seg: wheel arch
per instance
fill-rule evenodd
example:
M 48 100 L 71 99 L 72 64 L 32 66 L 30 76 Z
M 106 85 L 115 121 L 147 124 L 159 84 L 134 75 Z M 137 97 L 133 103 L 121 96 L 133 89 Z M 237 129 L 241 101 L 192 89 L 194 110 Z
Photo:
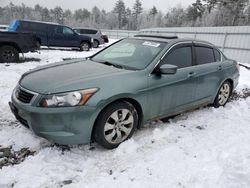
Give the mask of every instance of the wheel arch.
M 99 39 L 95 38 L 93 40 L 98 42 L 99 46 L 100 44 L 100 43 Z
M 91 140 L 93 140 L 93 134 L 96 127 L 96 122 L 101 113 L 107 108 L 111 105 L 112 105 L 117 102 L 120 102 L 121 101 L 130 103 L 136 110 L 138 114 L 138 124 L 136 128 L 138 129 L 141 128 L 141 127 L 143 123 L 143 116 L 144 118 L 143 110 L 140 103 L 135 99 L 131 97 L 123 97 L 121 98 L 115 99 L 111 101 L 107 104 L 102 107 L 102 108 L 98 113 L 94 122 L 94 124 L 91 131 Z
M 221 83 L 217 92 L 217 94 L 220 88 L 223 84 L 224 82 L 228 81 L 231 85 L 231 91 L 229 92 L 232 92 L 234 87 L 234 82 L 232 78 L 228 78 L 224 80 L 221 82 Z
M 223 80 L 220 84 L 216 92 L 214 97 L 213 98 L 213 102 L 214 102 L 219 91 L 223 83 L 227 81 L 231 84 L 231 92 L 230 90 L 231 94 L 234 88 L 234 82 L 232 78 L 227 78 Z
M 36 42 L 37 40 L 40 44 L 41 46 L 41 39 L 38 37 L 36 37 Z
M 0 43 L 0 47 L 5 46 L 11 46 L 15 48 L 18 52 L 18 53 L 22 53 L 22 51 L 20 47 L 15 43 L 9 42 L 2 42 L 4 43 Z
M 88 43 L 90 48 L 91 48 L 91 42 L 87 40 L 81 40 L 80 45 L 85 42 Z

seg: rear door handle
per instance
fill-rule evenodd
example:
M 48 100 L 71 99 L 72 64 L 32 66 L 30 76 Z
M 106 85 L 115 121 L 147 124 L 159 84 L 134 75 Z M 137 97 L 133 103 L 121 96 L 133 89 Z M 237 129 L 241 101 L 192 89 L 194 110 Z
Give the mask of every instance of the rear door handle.
M 222 66 L 220 66 L 222 65 L 218 66 L 218 70 L 222 70 Z
M 197 74 L 195 72 L 191 72 L 188 74 L 188 78 L 192 78 Z

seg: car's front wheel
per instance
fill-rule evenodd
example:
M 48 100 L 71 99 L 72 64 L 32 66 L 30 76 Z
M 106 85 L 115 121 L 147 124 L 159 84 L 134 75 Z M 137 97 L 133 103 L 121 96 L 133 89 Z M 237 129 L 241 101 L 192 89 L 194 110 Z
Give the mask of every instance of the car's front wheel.
M 105 148 L 110 149 L 116 148 L 120 144 L 132 136 L 138 123 L 138 114 L 136 110 L 133 105 L 129 104 L 131 103 L 121 101 L 108 106 L 107 108 L 102 111 L 97 120 L 95 125 L 94 134 L 94 140 L 99 144 Z
M 217 107 L 223 106 L 227 103 L 230 97 L 232 89 L 232 86 L 230 82 L 229 81 L 225 81 L 220 88 L 215 99 L 214 103 L 214 107 L 219 108 Z
M 88 42 L 82 42 L 80 45 L 80 51 L 89 51 L 90 50 L 90 46 Z

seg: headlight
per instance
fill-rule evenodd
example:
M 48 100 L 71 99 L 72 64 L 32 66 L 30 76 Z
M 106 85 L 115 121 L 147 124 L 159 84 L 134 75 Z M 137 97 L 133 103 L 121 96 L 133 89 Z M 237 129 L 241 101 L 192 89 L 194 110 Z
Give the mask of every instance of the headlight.
M 43 97 L 39 104 L 40 107 L 63 107 L 78 106 L 86 104 L 86 103 L 94 93 L 96 93 L 98 89 L 96 88 L 90 88 L 92 89 L 87 89 L 83 90 L 70 92 L 57 94 L 49 95 Z

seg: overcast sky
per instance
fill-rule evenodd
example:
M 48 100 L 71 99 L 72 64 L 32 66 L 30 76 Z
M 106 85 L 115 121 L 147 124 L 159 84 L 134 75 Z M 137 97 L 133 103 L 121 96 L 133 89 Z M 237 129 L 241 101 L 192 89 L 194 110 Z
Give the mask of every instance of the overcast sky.
M 35 4 L 39 4 L 42 6 L 48 7 L 49 8 L 53 8 L 57 6 L 61 6 L 64 10 L 68 8 L 72 10 L 74 10 L 80 8 L 86 8 L 89 10 L 91 10 L 93 6 L 96 6 L 107 11 L 108 11 L 112 10 L 117 0 L 0 0 L 0 6 L 4 6 L 10 3 L 11 2 L 13 2 L 13 4 L 19 4 L 23 3 L 30 6 L 34 6 Z M 150 9 L 154 5 L 159 9 L 163 11 L 167 10 L 171 7 L 173 7 L 177 5 L 181 5 L 185 7 L 193 3 L 196 0 L 141 0 L 144 9 Z M 125 5 L 131 7 L 131 9 L 133 5 L 135 1 L 135 0 L 124 0 Z

